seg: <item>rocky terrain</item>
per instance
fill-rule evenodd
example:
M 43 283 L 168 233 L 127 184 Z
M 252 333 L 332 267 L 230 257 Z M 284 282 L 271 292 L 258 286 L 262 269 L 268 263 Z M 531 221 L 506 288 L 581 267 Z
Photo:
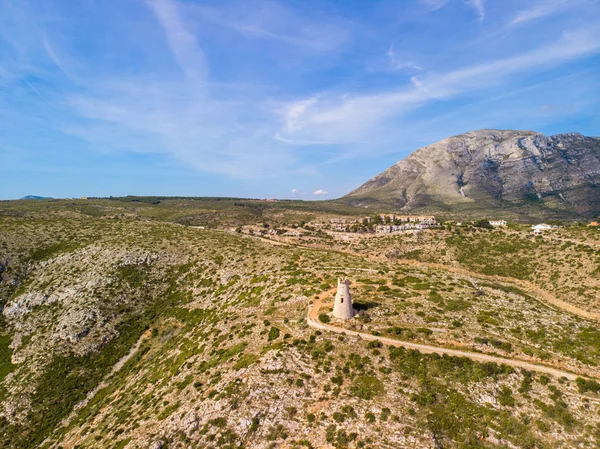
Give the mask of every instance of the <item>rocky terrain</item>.
M 416 234 L 338 243 L 325 233 L 315 233 L 309 238 L 265 238 L 241 234 L 230 226 L 260 217 L 264 229 L 321 215 L 324 211 L 236 201 L 222 207 L 218 201 L 182 200 L 138 201 L 83 200 L 0 203 L 0 447 L 13 448 L 338 448 L 595 448 L 600 444 L 599 323 L 553 306 L 537 291 L 529 291 L 518 282 L 528 282 L 582 309 L 596 311 L 600 253 L 598 231 L 575 225 L 533 238 L 525 227 L 496 230 L 448 226 Z M 349 322 L 332 324 L 383 338 L 518 361 L 549 367 L 564 375 L 552 375 L 507 364 L 418 351 L 309 327 L 306 318 L 312 303 L 330 299 L 339 276 L 348 276 L 360 316 Z M 214 229 L 186 226 L 174 221 L 206 225 Z
M 406 211 L 419 211 L 424 210 L 459 214 L 464 212 L 525 218 L 540 217 L 552 218 L 593 217 L 600 216 L 600 138 L 587 137 L 576 133 L 562 134 L 548 137 L 531 131 L 481 130 L 448 138 L 418 150 L 365 183 L 344 198 L 352 204 L 365 207 L 371 205 L 390 205 Z

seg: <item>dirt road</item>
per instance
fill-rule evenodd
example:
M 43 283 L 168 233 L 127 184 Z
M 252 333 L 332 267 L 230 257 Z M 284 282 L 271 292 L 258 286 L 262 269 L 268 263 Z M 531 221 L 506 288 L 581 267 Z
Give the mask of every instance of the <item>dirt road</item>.
M 397 347 L 402 347 L 408 349 L 413 349 L 426 354 L 436 353 L 441 355 L 446 354 L 450 356 L 461 357 L 465 357 L 478 362 L 493 362 L 508 365 L 514 367 L 547 374 L 557 377 L 565 377 L 573 381 L 578 377 L 585 377 L 566 371 L 543 365 L 536 364 L 520 360 L 506 358 L 484 354 L 433 346 L 388 338 L 351 330 L 319 322 L 318 318 L 320 307 L 327 305 L 322 303 L 325 297 L 330 296 L 336 289 L 332 289 L 321 294 L 309 310 L 307 316 L 307 322 L 309 326 L 316 329 L 359 337 L 364 340 L 369 341 L 379 341 L 384 344 Z
M 527 293 L 531 294 L 536 299 L 542 303 L 562 310 L 586 319 L 600 321 L 600 313 L 593 312 L 582 309 L 574 305 L 561 300 L 531 282 L 523 280 L 495 275 L 487 275 L 473 272 L 464 268 L 434 263 L 423 262 L 412 260 L 398 260 L 397 263 L 406 265 L 452 272 L 463 276 L 500 283 L 511 284 L 517 286 Z
M 307 324 L 316 329 L 359 337 L 364 340 L 371 341 L 377 340 L 384 344 L 409 349 L 414 349 L 427 354 L 436 353 L 459 357 L 465 357 L 478 362 L 493 362 L 547 374 L 557 377 L 565 377 L 571 380 L 581 377 L 587 377 L 560 369 L 516 359 L 512 359 L 480 353 L 471 352 L 422 344 L 382 337 L 325 324 L 318 321 L 318 314 L 325 298 L 333 296 L 337 289 L 333 288 L 320 294 L 309 310 L 307 316 Z M 530 282 L 513 278 L 477 273 L 460 267 L 410 260 L 396 260 L 397 264 L 408 265 L 426 269 L 433 269 L 451 272 L 476 279 L 514 285 L 533 296 L 542 303 L 584 318 L 593 320 L 600 321 L 600 313 L 591 312 L 583 309 L 561 300 Z M 294 246 L 318 251 L 323 249 L 285 242 L 275 242 L 269 239 L 259 238 L 261 240 L 274 245 Z M 338 251 L 361 257 L 367 256 L 349 251 Z M 377 258 L 378 262 L 385 259 Z
M 471 271 L 466 268 L 429 262 L 423 262 L 410 259 L 399 259 L 394 262 L 401 265 L 408 265 L 418 267 L 424 269 L 433 269 L 455 273 L 464 276 L 487 281 L 499 283 L 509 284 L 517 286 L 525 292 L 530 294 L 537 300 L 542 303 L 559 309 L 565 311 L 583 318 L 600 322 L 600 313 L 582 309 L 572 304 L 559 299 L 547 291 L 528 281 L 519 279 L 494 275 L 488 275 Z M 387 263 L 393 265 L 390 261 L 382 257 L 369 256 L 351 251 L 343 250 L 334 250 L 336 251 L 355 256 Z M 296 246 L 296 247 L 320 251 L 324 251 L 323 249 L 310 246 L 285 242 L 275 242 L 269 239 L 260 238 L 261 240 L 276 245 Z

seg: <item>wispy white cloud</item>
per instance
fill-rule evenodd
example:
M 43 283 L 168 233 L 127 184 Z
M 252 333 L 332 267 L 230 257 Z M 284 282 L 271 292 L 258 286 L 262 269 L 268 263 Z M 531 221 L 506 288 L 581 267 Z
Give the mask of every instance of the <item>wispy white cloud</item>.
M 76 77 L 62 60 L 56 53 L 54 48 L 50 42 L 47 36 L 43 35 L 42 42 L 44 47 L 48 55 L 52 61 L 67 78 L 72 81 L 76 83 Z
M 306 112 L 312 105 L 316 104 L 318 100 L 317 96 L 310 98 L 296 102 L 290 105 L 285 112 L 285 127 L 287 131 L 294 131 L 299 125 L 298 121 Z
M 394 49 L 394 44 L 392 43 L 389 48 L 386 54 L 392 68 L 398 70 L 405 69 L 420 70 L 424 70 L 419 65 L 409 61 L 400 61 L 396 56 Z
M 50 60 L 73 81 L 84 80 L 76 90 L 65 94 L 60 102 L 79 118 L 75 121 L 59 121 L 56 126 L 63 132 L 89 142 L 96 149 L 103 152 L 126 151 L 145 153 L 165 153 L 189 169 L 213 173 L 221 173 L 236 178 L 257 178 L 274 175 L 293 168 L 297 159 L 286 145 L 272 138 L 276 128 L 275 118 L 259 93 L 263 87 L 250 83 L 243 86 L 212 82 L 207 59 L 188 21 L 184 19 L 190 16 L 189 5 L 170 0 L 145 0 L 159 26 L 152 30 L 154 35 L 163 34 L 168 50 L 185 77 L 178 76 L 179 71 L 166 72 L 160 79 L 154 74 L 125 73 L 113 70 L 99 74 L 84 71 L 86 65 L 75 63 L 67 66 L 59 55 L 67 51 L 50 44 L 49 38 L 43 41 Z M 71 63 L 74 56 L 68 56 Z
M 84 122 L 80 124 L 69 124 L 62 127 L 64 132 L 77 136 L 89 142 L 99 149 L 107 148 L 112 149 L 145 152 L 166 153 L 190 169 L 227 175 L 238 178 L 254 178 L 267 177 L 294 165 L 295 159 L 288 148 L 283 148 L 270 138 L 273 132 L 267 113 L 262 110 L 260 103 L 218 100 L 206 94 L 201 100 L 190 94 L 196 84 L 177 81 L 166 81 L 162 83 L 149 83 L 142 78 L 101 84 L 91 91 L 67 97 L 67 102 Z
M 197 43 L 195 35 L 188 31 L 187 27 L 180 13 L 178 4 L 173 0 L 146 0 L 147 5 L 151 8 L 154 14 L 164 31 L 169 46 L 174 56 L 182 70 L 190 80 L 203 80 L 207 77 L 208 67 L 204 53 Z
M 313 140 L 334 143 L 345 143 L 365 141 L 370 136 L 375 136 L 388 118 L 409 112 L 432 101 L 446 100 L 474 90 L 496 85 L 510 77 L 521 73 L 539 70 L 558 65 L 593 54 L 600 53 L 600 30 L 588 29 L 575 32 L 565 32 L 560 40 L 520 54 L 458 69 L 450 72 L 430 75 L 420 78 L 412 77 L 410 86 L 368 95 L 345 95 L 339 96 L 322 94 L 317 98 L 312 97 L 310 101 L 300 100 L 289 105 L 288 112 L 284 114 L 284 125 L 280 133 L 285 139 L 309 141 Z M 293 127 L 287 126 L 290 109 L 294 112 Z
M 430 10 L 433 11 L 437 10 L 443 7 L 447 4 L 449 0 L 420 0 L 421 5 L 422 4 Z
M 582 57 L 600 52 L 600 30 L 592 29 L 585 29 L 574 31 L 565 31 L 560 40 L 520 54 L 460 69 L 433 80 L 429 85 L 460 90 L 464 88 L 470 88 L 494 84 L 504 77 L 515 74 L 557 65 Z
M 276 141 L 291 145 L 298 146 L 304 146 L 325 145 L 329 145 L 333 143 L 329 140 L 312 140 L 292 139 L 281 136 L 283 135 L 279 132 L 275 132 L 273 137 Z
M 322 17 L 315 13 L 309 18 L 296 14 L 280 3 L 268 0 L 256 0 L 252 2 L 244 2 L 233 4 L 229 2 L 222 2 L 219 8 L 203 5 L 196 5 L 194 10 L 199 12 L 202 18 L 214 24 L 234 31 L 250 38 L 270 40 L 312 51 L 331 51 L 344 44 L 347 40 L 352 23 L 339 17 L 326 16 Z M 231 8 L 222 8 L 228 4 Z
M 518 12 L 503 3 L 488 12 L 489 18 L 522 24 L 537 20 L 543 23 L 532 30 L 515 27 L 490 44 L 488 30 L 473 23 L 474 11 L 482 20 L 486 13 L 483 0 L 422 0 L 407 8 L 406 31 L 393 24 L 375 7 L 367 15 L 339 2 L 324 2 L 317 7 L 306 7 L 302 2 L 225 0 L 217 2 L 191 2 L 183 0 L 145 0 L 141 2 L 118 2 L 109 7 L 103 2 L 54 2 L 46 9 L 35 8 L 35 0 L 0 0 L 0 134 L 11 134 L 15 149 L 22 143 L 15 135 L 39 128 L 51 138 L 108 158 L 124 152 L 148 153 L 131 155 L 132 160 L 170 161 L 183 169 L 240 178 L 285 177 L 281 192 L 290 192 L 288 173 L 307 173 L 293 195 L 307 199 L 326 195 L 325 190 L 306 187 L 320 183 L 323 165 L 341 162 L 359 172 L 362 166 L 348 161 L 395 152 L 418 141 L 453 131 L 459 118 L 445 120 L 444 111 L 458 109 L 453 99 L 461 98 L 461 106 L 478 102 L 459 126 L 486 126 L 502 114 L 486 110 L 485 101 L 493 101 L 498 91 L 509 92 L 528 87 L 531 78 L 523 76 L 600 52 L 600 33 L 594 29 L 593 15 L 586 11 L 589 22 L 580 20 L 582 31 L 560 34 L 560 30 L 571 26 L 575 19 L 583 17 L 576 9 L 560 27 L 544 27 L 543 18 L 555 14 L 557 5 L 544 2 Z M 451 14 L 460 33 L 444 28 L 444 39 L 440 39 L 438 17 L 427 10 Z M 576 94 L 592 98 L 598 98 L 587 84 Z M 519 33 L 533 37 L 512 48 Z M 109 29 L 110 33 L 93 33 L 86 27 L 95 22 L 96 29 Z M 331 179 L 349 184 L 348 176 L 335 173 Z M 558 73 L 549 71 L 543 78 L 555 79 Z M 590 5 L 593 0 L 572 0 Z M 565 101 L 556 109 L 563 114 Z M 591 78 L 598 70 L 590 65 Z M 18 12 L 17 20 L 11 17 L 13 9 Z M 21 125 L 18 133 L 10 130 Z
M 484 0 L 464 0 L 466 1 L 468 5 L 472 7 L 476 13 L 480 21 L 484 20 L 485 16 L 485 11 Z
M 530 7 L 525 9 L 519 10 L 512 20 L 508 23 L 510 27 L 519 25 L 553 15 L 564 10 L 576 7 L 581 5 L 581 2 L 577 0 L 556 0 L 552 1 L 546 1 L 537 3 Z

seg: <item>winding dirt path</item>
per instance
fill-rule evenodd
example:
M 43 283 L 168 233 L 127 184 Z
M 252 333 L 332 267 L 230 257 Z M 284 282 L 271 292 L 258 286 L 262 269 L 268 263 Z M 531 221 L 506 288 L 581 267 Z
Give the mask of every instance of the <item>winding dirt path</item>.
M 570 380 L 574 380 L 578 377 L 586 377 L 570 372 L 544 365 L 536 364 L 520 360 L 506 358 L 484 354 L 410 342 L 389 338 L 351 330 L 319 322 L 318 317 L 321 307 L 331 305 L 322 303 L 324 299 L 337 289 L 333 289 L 322 293 L 309 310 L 307 316 L 307 324 L 313 328 L 351 336 L 356 336 L 367 341 L 378 341 L 389 346 L 402 347 L 408 349 L 413 349 L 425 354 L 429 354 L 436 353 L 441 355 L 445 354 L 450 356 L 461 357 L 465 357 L 478 362 L 493 362 L 508 365 L 514 367 L 547 374 L 557 377 L 565 377 Z
M 66 418 L 61 421 L 60 426 L 65 427 L 69 425 L 72 420 L 76 418 L 78 412 L 88 404 L 100 390 L 108 386 L 110 377 L 122 369 L 125 364 L 135 355 L 136 355 L 143 341 L 150 338 L 150 331 L 145 331 L 136 342 L 123 357 L 120 358 L 112 368 L 110 372 L 106 375 L 96 387 L 87 394 L 85 398 L 74 406 L 70 414 Z
M 578 377 L 589 377 L 560 369 L 516 359 L 507 358 L 485 354 L 416 343 L 394 339 L 351 330 L 318 322 L 318 316 L 320 308 L 327 304 L 323 303 L 324 299 L 331 296 L 335 293 L 336 287 L 320 294 L 308 311 L 306 319 L 309 326 L 316 329 L 354 336 L 369 341 L 378 341 L 387 345 L 409 349 L 414 349 L 426 354 L 436 353 L 459 357 L 465 357 L 478 362 L 493 362 L 547 374 L 557 377 L 565 377 L 573 381 Z M 600 321 L 600 313 L 588 311 L 561 300 L 529 281 L 494 275 L 487 275 L 471 271 L 465 268 L 453 266 L 407 259 L 397 259 L 396 264 L 413 266 L 423 269 L 432 269 L 450 272 L 475 279 L 483 280 L 517 286 L 525 292 L 530 294 L 541 303 L 590 320 Z M 261 241 L 276 245 L 292 246 L 311 250 L 324 251 L 325 249 L 288 242 L 279 242 L 264 238 L 258 237 Z M 334 250 L 355 256 L 390 264 L 389 259 L 342 250 Z
M 529 281 L 495 275 L 487 275 L 471 271 L 464 268 L 434 263 L 400 259 L 396 262 L 400 264 L 414 266 L 422 268 L 433 269 L 456 273 L 467 277 L 501 283 L 516 285 L 524 291 L 530 294 L 536 299 L 542 303 L 562 310 L 586 319 L 600 321 L 600 313 L 593 312 L 582 309 L 570 303 L 563 301 Z
M 346 250 L 336 249 L 334 251 L 339 252 L 366 259 L 381 262 L 392 265 L 396 264 L 413 266 L 423 269 L 432 269 L 455 273 L 464 276 L 487 281 L 514 285 L 533 296 L 537 300 L 542 303 L 556 308 L 589 320 L 600 322 L 600 313 L 588 311 L 558 298 L 533 283 L 529 281 L 513 278 L 495 275 L 488 275 L 472 271 L 462 267 L 429 262 L 425 262 L 408 259 L 398 259 L 392 262 L 384 257 L 379 257 L 371 255 L 367 255 Z M 326 249 L 289 242 L 282 242 L 261 237 L 253 236 L 250 237 L 277 246 L 288 246 L 301 248 L 318 251 L 326 251 Z

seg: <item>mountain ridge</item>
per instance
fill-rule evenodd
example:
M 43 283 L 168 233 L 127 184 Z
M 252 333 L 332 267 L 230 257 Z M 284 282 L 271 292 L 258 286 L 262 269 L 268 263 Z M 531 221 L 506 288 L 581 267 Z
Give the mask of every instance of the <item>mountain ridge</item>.
M 50 199 L 54 199 L 50 197 L 39 196 L 35 195 L 27 195 L 19 199 L 22 200 L 39 200 Z
M 386 205 L 406 211 L 437 210 L 453 213 L 492 213 L 499 210 L 507 210 L 519 217 L 542 216 L 552 218 L 594 217 L 600 214 L 600 138 L 584 136 L 574 132 L 549 136 L 533 131 L 483 129 L 453 136 L 419 149 L 369 180 L 342 198 L 356 206 Z

